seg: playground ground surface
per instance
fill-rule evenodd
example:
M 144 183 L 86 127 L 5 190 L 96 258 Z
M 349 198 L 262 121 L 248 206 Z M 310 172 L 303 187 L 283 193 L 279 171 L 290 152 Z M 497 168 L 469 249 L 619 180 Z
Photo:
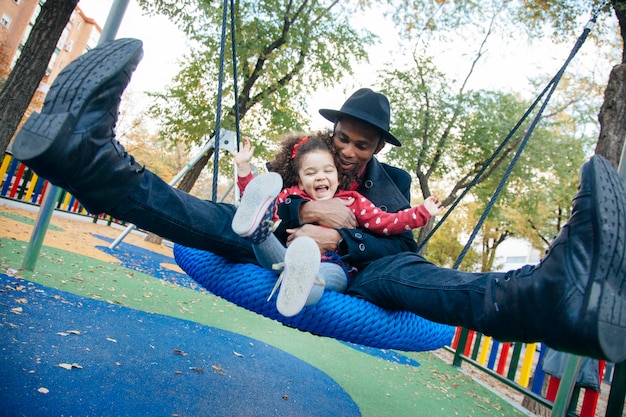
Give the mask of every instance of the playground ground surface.
M 33 273 L 20 269 L 37 214 L 31 209 L 0 204 L 0 405 L 0 416 L 82 415 L 99 416 L 352 416 L 391 417 L 414 416 L 526 416 L 523 409 L 506 398 L 506 390 L 498 392 L 449 364 L 446 352 L 403 352 L 365 348 L 293 329 L 236 306 L 201 289 L 174 264 L 170 242 L 159 245 L 146 242 L 142 233 L 132 232 L 114 251 L 107 248 L 123 229 L 73 216 L 53 216 Z

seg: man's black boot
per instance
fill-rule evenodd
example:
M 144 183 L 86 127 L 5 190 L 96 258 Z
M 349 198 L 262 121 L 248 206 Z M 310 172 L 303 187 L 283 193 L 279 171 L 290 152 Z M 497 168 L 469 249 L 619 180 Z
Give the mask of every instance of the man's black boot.
M 571 217 L 549 249 L 544 259 L 535 267 L 528 266 L 491 280 L 486 287 L 482 332 L 499 340 L 540 341 L 557 350 L 619 363 L 626 359 L 626 197 L 623 182 L 611 164 L 601 156 L 595 156 L 582 167 L 579 190 L 573 201 Z
M 40 176 L 65 189 L 77 198 L 86 209 L 93 213 L 103 212 L 115 206 L 132 188 L 139 180 L 143 170 L 115 139 L 114 129 L 117 121 L 119 104 L 122 94 L 143 54 L 141 41 L 134 39 L 118 39 L 104 44 L 88 52 L 70 63 L 54 81 L 45 99 L 41 113 L 33 113 L 18 133 L 12 147 L 14 156 L 32 169 Z

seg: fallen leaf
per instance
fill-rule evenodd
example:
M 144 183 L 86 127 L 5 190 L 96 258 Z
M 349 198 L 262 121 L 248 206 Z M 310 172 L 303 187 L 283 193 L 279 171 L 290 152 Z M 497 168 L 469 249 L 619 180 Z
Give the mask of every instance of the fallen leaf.
M 10 311 L 15 314 L 22 314 L 23 310 L 22 307 L 15 307 L 17 308 L 12 308 Z
M 70 370 L 73 369 L 82 369 L 84 368 L 80 365 L 76 363 L 69 364 L 65 363 L 62 363 L 58 364 L 58 366 L 64 369 Z
M 40 387 L 37 391 L 43 394 L 48 394 L 49 392 L 49 390 L 48 389 L 44 387 Z
M 233 351 L 233 354 L 238 357 L 244 357 L 244 355 L 239 353 L 235 351 Z
M 173 353 L 179 355 L 183 356 L 187 356 L 189 355 L 185 352 L 179 349 L 173 349 Z
M 204 369 L 197 367 L 190 367 L 189 369 L 199 373 L 204 373 Z
M 28 299 L 24 298 L 19 298 L 21 299 L 15 299 L 16 303 L 21 304 L 26 304 L 28 303 Z
M 108 338 L 107 336 L 106 340 L 114 343 L 117 343 L 117 340 L 112 338 Z

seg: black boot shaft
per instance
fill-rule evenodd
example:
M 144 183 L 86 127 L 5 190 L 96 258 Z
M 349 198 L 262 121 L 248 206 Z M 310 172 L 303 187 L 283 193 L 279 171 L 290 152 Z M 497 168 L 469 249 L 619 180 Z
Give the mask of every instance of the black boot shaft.
M 623 290 L 626 285 L 626 193 L 621 179 L 609 162 L 596 155 L 582 167 L 579 191 L 573 201 L 572 215 L 550 247 L 546 256 L 537 267 L 527 267 L 508 273 L 504 280 L 494 280 L 488 283 L 485 299 L 485 333 L 503 341 L 540 341 L 555 349 L 585 356 L 617 362 L 626 359 L 626 294 Z

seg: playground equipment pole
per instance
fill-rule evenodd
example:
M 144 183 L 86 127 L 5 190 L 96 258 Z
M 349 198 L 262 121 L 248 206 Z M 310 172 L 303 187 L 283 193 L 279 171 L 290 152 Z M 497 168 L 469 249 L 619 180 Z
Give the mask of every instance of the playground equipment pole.
M 23 263 L 21 268 L 28 271 L 34 271 L 35 265 L 40 252 L 43 241 L 57 200 L 61 190 L 56 186 L 50 183 L 41 204 L 31 237 L 27 246 Z M 110 10 L 105 24 L 98 42 L 99 45 L 114 38 L 118 30 L 127 7 L 130 0 L 114 0 Z

